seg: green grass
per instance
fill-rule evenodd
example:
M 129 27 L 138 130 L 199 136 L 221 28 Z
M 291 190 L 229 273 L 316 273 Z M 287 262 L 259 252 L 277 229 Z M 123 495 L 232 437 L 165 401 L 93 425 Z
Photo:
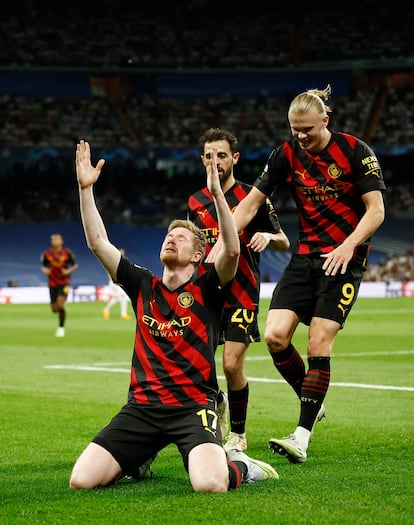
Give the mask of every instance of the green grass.
M 355 306 L 344 329 L 337 337 L 332 360 L 331 386 L 326 399 L 327 416 L 317 427 L 308 452 L 308 461 L 302 465 L 292 465 L 267 449 L 268 438 L 284 436 L 295 428 L 298 415 L 298 403 L 291 389 L 282 381 L 273 366 L 263 343 L 251 345 L 245 368 L 250 379 L 250 400 L 247 428 L 248 454 L 273 464 L 281 478 L 243 486 L 226 494 L 197 494 L 193 492 L 177 450 L 172 445 L 162 451 L 154 464 L 154 478 L 138 482 L 122 481 L 110 488 L 90 491 L 72 491 L 67 488 L 70 471 L 77 456 L 95 434 L 117 411 L 127 397 L 134 322 L 118 320 L 115 309 L 109 322 L 101 318 L 102 303 L 68 303 L 67 336 L 61 340 L 54 337 L 57 320 L 46 305 L 0 305 L 0 400 L 0 523 L 5 524 L 176 524 L 253 525 L 261 523 L 314 525 L 403 524 L 414 523 L 414 298 L 364 299 L 360 298 Z M 295 337 L 297 348 L 304 355 L 306 344 L 306 327 L 300 326 Z M 262 301 L 260 322 L 263 330 L 268 301 Z M 220 347 L 217 356 L 220 382 L 223 387 Z M 75 365 L 94 366 L 93 370 L 74 369 Z

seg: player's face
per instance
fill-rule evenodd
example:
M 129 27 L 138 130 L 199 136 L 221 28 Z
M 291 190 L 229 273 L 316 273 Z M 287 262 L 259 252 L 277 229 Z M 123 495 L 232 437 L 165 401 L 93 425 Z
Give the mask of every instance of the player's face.
M 182 266 L 184 267 L 191 263 L 198 262 L 202 256 L 201 252 L 195 250 L 194 243 L 194 234 L 186 228 L 178 227 L 170 231 L 166 236 L 161 247 L 160 258 L 161 262 L 165 265 L 172 266 Z
M 301 148 L 307 151 L 314 153 L 322 150 L 327 144 L 329 140 L 330 134 L 327 129 L 327 125 L 329 121 L 329 115 L 324 116 L 314 110 L 306 113 L 289 113 L 289 121 L 293 137 L 297 140 Z
M 201 157 L 204 166 L 206 166 L 209 159 L 211 159 L 213 149 L 216 149 L 217 153 L 217 167 L 221 186 L 225 192 L 227 190 L 226 183 L 232 184 L 233 172 L 233 167 L 238 161 L 240 155 L 239 152 L 232 153 L 229 144 L 226 140 L 220 140 L 209 143 L 205 143 L 204 148 L 204 153 Z
M 50 237 L 51 246 L 55 249 L 59 249 L 62 248 L 63 244 L 63 238 L 60 236 L 62 235 L 54 234 Z

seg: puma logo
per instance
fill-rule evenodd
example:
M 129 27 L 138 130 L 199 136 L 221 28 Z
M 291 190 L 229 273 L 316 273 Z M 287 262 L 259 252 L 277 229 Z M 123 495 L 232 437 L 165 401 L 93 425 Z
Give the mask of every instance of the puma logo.
M 294 174 L 297 175 L 303 179 L 305 178 L 305 175 L 307 170 L 306 169 L 301 172 L 302 171 L 296 170 L 295 169 Z

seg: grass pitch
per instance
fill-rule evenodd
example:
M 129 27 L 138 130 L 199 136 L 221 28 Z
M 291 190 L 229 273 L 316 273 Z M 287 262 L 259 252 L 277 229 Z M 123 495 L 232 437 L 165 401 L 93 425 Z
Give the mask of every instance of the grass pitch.
M 316 428 L 305 465 L 293 465 L 266 449 L 268 438 L 284 436 L 295 429 L 298 416 L 298 402 L 289 386 L 284 383 L 271 363 L 264 343 L 251 344 L 246 363 L 250 386 L 250 400 L 247 426 L 248 454 L 273 464 L 281 479 L 247 485 L 226 494 L 197 494 L 193 492 L 178 451 L 172 445 L 161 451 L 153 467 L 155 477 L 138 482 L 122 481 L 110 488 L 87 491 L 72 491 L 67 488 L 70 471 L 76 458 L 93 436 L 119 409 L 127 397 L 134 322 L 120 320 L 115 306 L 111 318 L 108 322 L 101 317 L 102 303 L 73 303 L 67 305 L 66 338 L 54 338 L 57 320 L 46 305 L 0 305 L 0 419 L 0 523 L 5 524 L 154 524 L 247 525 L 266 524 L 287 525 L 406 524 L 414 522 L 414 298 L 364 299 L 360 298 L 336 341 L 332 359 L 331 385 L 326 400 L 327 416 Z M 306 346 L 306 327 L 300 326 L 293 341 L 303 356 Z M 262 301 L 260 318 L 262 334 L 269 301 Z M 224 387 L 220 347 L 217 354 L 220 383 Z

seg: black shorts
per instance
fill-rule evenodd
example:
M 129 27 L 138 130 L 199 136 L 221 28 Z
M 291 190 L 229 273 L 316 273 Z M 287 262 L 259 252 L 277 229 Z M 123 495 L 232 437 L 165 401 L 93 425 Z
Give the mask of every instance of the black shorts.
M 184 407 L 161 406 L 159 407 L 139 405 L 127 403 L 113 419 L 102 429 L 92 441 L 100 445 L 112 454 L 122 469 L 123 475 L 128 475 L 139 478 L 138 468 L 146 461 L 168 445 L 172 443 L 176 445 L 182 456 L 185 468 L 188 472 L 188 454 L 195 446 L 205 443 L 214 443 L 222 447 L 222 437 L 215 404 Z
M 63 296 L 67 298 L 69 291 L 69 286 L 68 284 L 64 284 L 62 285 L 55 286 L 49 288 L 50 294 L 50 299 L 51 303 L 53 303 L 57 302 L 58 295 L 59 296 Z
M 352 261 L 348 264 L 347 273 L 334 276 L 326 276 L 322 269 L 325 259 L 318 256 L 293 255 L 274 290 L 269 309 L 289 309 L 296 313 L 304 324 L 309 325 L 312 318 L 317 317 L 325 318 L 338 322 L 342 328 L 345 321 L 357 297 L 365 268 L 360 262 Z
M 247 345 L 252 342 L 260 342 L 260 334 L 258 324 L 258 310 L 249 310 L 241 308 L 226 308 L 223 314 L 221 326 L 221 334 L 219 344 L 223 344 L 225 341 L 242 342 Z

